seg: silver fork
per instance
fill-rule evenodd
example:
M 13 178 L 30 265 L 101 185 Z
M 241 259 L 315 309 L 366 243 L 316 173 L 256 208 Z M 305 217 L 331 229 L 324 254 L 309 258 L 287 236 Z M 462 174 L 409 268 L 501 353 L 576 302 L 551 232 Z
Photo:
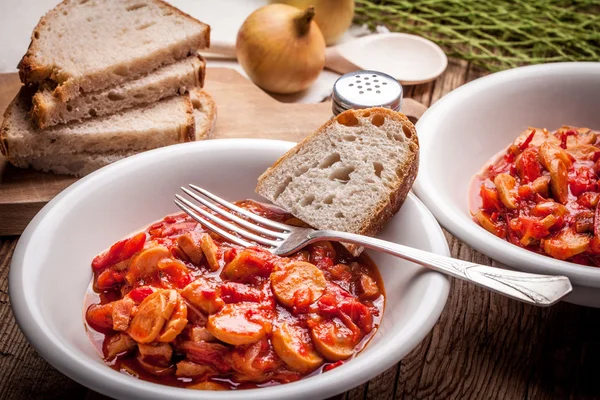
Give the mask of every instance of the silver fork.
M 470 282 L 490 290 L 523 302 L 539 306 L 551 306 L 573 290 L 568 277 L 533 274 L 491 267 L 440 255 L 375 238 L 344 232 L 296 227 L 272 221 L 245 210 L 195 185 L 189 185 L 191 189 L 180 187 L 190 198 L 225 218 L 220 218 L 180 195 L 176 194 L 175 202 L 177 206 L 208 229 L 228 239 L 234 243 L 245 247 L 261 245 L 275 255 L 284 256 L 291 254 L 314 242 L 325 240 L 351 243 L 384 252 L 451 276 Z

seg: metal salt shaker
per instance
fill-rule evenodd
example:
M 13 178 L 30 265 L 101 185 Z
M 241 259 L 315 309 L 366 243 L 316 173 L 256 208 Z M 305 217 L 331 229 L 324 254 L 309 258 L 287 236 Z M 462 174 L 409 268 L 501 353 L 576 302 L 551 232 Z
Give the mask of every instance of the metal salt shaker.
M 374 107 L 383 107 L 398 111 L 401 109 L 403 96 L 403 89 L 400 83 L 391 76 L 378 71 L 366 70 L 360 70 L 354 72 L 348 73 L 340 77 L 334 84 L 332 98 L 332 109 L 334 116 L 349 109 L 360 109 Z

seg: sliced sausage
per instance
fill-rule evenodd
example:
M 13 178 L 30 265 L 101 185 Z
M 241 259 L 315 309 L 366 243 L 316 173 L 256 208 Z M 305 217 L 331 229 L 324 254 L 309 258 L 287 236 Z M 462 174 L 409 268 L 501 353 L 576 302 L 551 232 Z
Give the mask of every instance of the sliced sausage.
M 114 305 L 115 302 L 111 302 L 106 304 L 93 304 L 87 309 L 86 314 L 86 319 L 89 324 L 95 329 L 100 328 L 113 328 L 113 321 L 112 317 Z
M 326 319 L 314 325 L 311 329 L 311 336 L 314 344 L 318 351 L 326 358 L 332 361 L 343 360 L 351 357 L 354 353 L 354 349 L 357 343 L 356 338 L 356 334 L 342 323 L 337 317 L 333 319 Z
M 168 287 L 172 287 L 180 289 L 184 287 L 192 281 L 193 279 L 191 272 L 185 264 L 185 263 L 177 259 L 163 259 L 158 262 L 158 269 L 160 272 L 161 279 Z
M 576 233 L 569 229 L 565 229 L 556 236 L 550 239 L 544 240 L 542 243 L 542 247 L 547 254 L 554 258 L 561 260 L 565 260 L 588 250 L 590 243 L 590 237 L 585 234 Z
M 538 147 L 546 142 L 550 142 L 557 145 L 560 145 L 560 140 L 555 136 L 549 132 L 545 129 L 530 128 L 524 131 L 514 140 L 513 145 L 519 148 L 523 146 L 524 142 L 528 139 L 532 132 L 535 131 L 531 142 L 528 146 L 534 147 Z
M 552 190 L 552 194 L 555 200 L 560 203 L 563 204 L 567 203 L 569 191 L 568 186 L 568 173 L 567 168 L 562 160 L 555 159 L 551 161 L 549 168 L 550 176 L 551 180 L 550 183 Z
M 221 297 L 217 282 L 204 277 L 198 277 L 195 281 L 190 283 L 181 291 L 181 295 L 191 304 L 204 312 L 208 314 L 213 314 L 219 311 L 223 307 L 224 303 Z
M 547 198 L 549 194 L 549 186 L 551 179 L 549 176 L 545 175 L 536 179 L 531 183 L 531 187 L 534 192 L 540 194 L 542 197 Z
M 575 132 L 577 134 L 567 136 L 566 145 L 568 151 L 572 147 L 588 144 L 593 144 L 596 139 L 596 135 L 588 128 L 583 127 L 581 128 L 576 128 L 568 126 L 563 126 L 555 133 L 559 137 L 565 134 L 569 131 Z
M 501 231 L 498 227 L 494 222 L 489 214 L 485 211 L 479 210 L 474 216 L 478 223 L 485 229 L 491 233 L 497 236 L 501 236 Z
M 220 267 L 218 256 L 218 248 L 211 237 L 208 233 L 205 233 L 200 236 L 200 245 L 209 266 L 212 271 L 217 271 Z
M 261 251 L 254 249 L 244 249 L 236 255 L 234 259 L 226 265 L 223 271 L 224 274 L 227 279 L 235 281 L 246 281 L 257 276 L 261 276 L 265 277 L 269 275 L 273 268 L 272 255 L 266 251 Z
M 502 173 L 497 175 L 494 179 L 494 183 L 498 191 L 499 196 L 502 203 L 509 209 L 516 209 L 517 205 L 513 190 L 516 184 L 515 178 L 508 174 Z
M 564 217 L 568 213 L 568 209 L 563 205 L 552 200 L 548 200 L 550 201 L 546 201 L 538 203 L 533 207 L 531 211 L 534 216 L 543 217 L 551 214 L 557 217 Z
M 311 263 L 301 262 L 291 262 L 283 266 L 278 267 L 270 276 L 271 284 L 273 292 L 279 302 L 286 306 L 291 307 L 295 305 L 295 301 L 298 297 L 297 293 L 300 291 L 309 297 L 311 303 L 319 298 L 325 290 L 327 281 L 322 271 Z
M 594 220 L 595 216 L 593 211 L 589 210 L 585 210 L 578 213 L 575 217 L 575 224 L 576 232 L 581 233 L 590 232 L 594 232 Z
M 130 336 L 139 343 L 150 343 L 156 339 L 163 327 L 165 323 L 170 317 L 177 304 L 178 296 L 176 290 L 159 290 L 146 297 L 139 306 L 136 313 L 131 322 L 128 331 Z
M 208 317 L 207 328 L 211 334 L 223 342 L 234 345 L 240 345 L 253 343 L 264 337 L 266 333 L 265 327 L 261 324 L 250 320 L 253 306 L 248 306 L 247 303 L 239 303 L 235 304 L 227 304 L 217 313 Z
M 170 258 L 171 254 L 167 247 L 160 245 L 155 245 L 143 251 L 131 260 L 128 271 L 125 278 L 129 284 L 133 284 L 139 279 L 153 275 L 158 269 L 158 262 L 165 258 Z
M 540 147 L 539 150 L 539 160 L 542 165 L 549 171 L 551 162 L 556 159 L 561 160 L 564 164 L 566 168 L 570 168 L 572 165 L 572 159 L 570 155 L 564 150 L 558 146 L 545 141 Z
M 177 305 L 174 310 L 169 319 L 164 326 L 156 340 L 160 342 L 169 342 L 174 340 L 183 330 L 187 324 L 188 321 L 187 316 L 187 306 L 178 294 Z
M 304 328 L 284 323 L 274 330 L 271 340 L 275 351 L 280 358 L 293 370 L 303 373 L 308 373 L 316 369 L 323 363 L 323 359 L 312 346 L 308 331 Z
M 589 160 L 593 160 L 594 156 L 598 150 L 597 146 L 590 144 L 584 144 L 565 149 L 570 155 L 578 159 Z

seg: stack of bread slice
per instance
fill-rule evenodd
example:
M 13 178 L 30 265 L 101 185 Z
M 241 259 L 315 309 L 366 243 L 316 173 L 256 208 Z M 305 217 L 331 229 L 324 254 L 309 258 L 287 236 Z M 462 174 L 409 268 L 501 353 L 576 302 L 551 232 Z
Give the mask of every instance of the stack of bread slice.
M 109 163 L 139 152 L 177 143 L 205 139 L 211 131 L 216 115 L 215 105 L 209 94 L 202 90 L 205 74 L 205 61 L 196 52 L 209 46 L 210 27 L 159 0 L 65 0 L 41 19 L 34 31 L 29 49 L 19 64 L 19 75 L 24 85 L 6 110 L 0 134 L 0 150 L 14 166 L 82 176 Z

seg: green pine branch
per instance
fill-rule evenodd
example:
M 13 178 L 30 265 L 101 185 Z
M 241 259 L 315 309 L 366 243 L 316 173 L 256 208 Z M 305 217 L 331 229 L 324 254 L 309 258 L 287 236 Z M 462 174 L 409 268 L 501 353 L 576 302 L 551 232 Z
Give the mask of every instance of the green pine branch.
M 392 31 L 409 33 L 426 37 L 441 46 L 448 55 L 462 58 L 491 71 L 502 70 L 530 64 L 565 61 L 600 61 L 600 0 L 496 0 L 492 1 L 468 0 L 356 0 L 355 22 L 373 29 L 378 25 L 383 25 Z

